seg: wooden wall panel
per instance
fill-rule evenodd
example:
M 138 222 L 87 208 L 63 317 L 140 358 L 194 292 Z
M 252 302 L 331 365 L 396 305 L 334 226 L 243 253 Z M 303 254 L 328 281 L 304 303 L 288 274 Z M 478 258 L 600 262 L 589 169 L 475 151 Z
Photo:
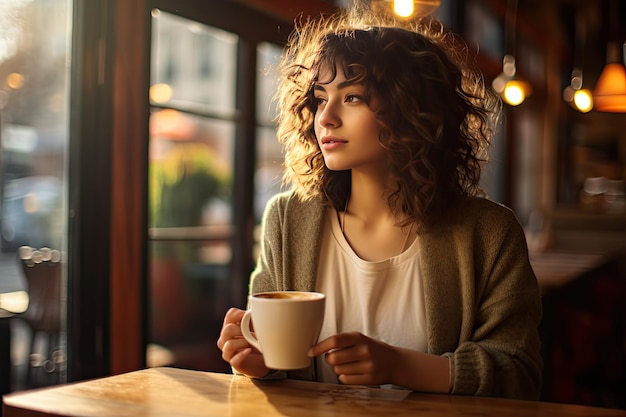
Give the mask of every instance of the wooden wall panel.
M 112 146 L 111 257 L 110 284 L 111 297 L 110 310 L 110 366 L 112 375 L 138 369 L 145 367 L 145 281 L 147 213 L 146 208 L 148 148 L 148 87 L 149 79 L 146 68 L 149 57 L 149 13 L 143 0 L 117 0 L 115 17 L 116 23 L 116 33 L 114 61 L 113 125 Z

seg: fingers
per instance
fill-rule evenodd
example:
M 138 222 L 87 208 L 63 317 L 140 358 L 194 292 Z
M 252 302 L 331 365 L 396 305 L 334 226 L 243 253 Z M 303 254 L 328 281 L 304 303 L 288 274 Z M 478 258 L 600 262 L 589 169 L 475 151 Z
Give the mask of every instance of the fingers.
M 240 323 L 242 318 L 246 311 L 238 308 L 232 307 L 226 313 L 224 319 L 223 325 L 225 325 L 229 323 L 235 323 L 239 324 Z
M 236 354 L 232 356 L 230 361 L 228 362 L 232 365 L 231 366 L 238 370 L 244 368 L 246 359 L 249 357 L 252 352 L 252 349 L 250 347 L 240 350 Z
M 226 343 L 233 338 L 240 337 L 241 335 L 240 323 L 242 318 L 245 311 L 236 308 L 232 308 L 227 311 L 224 319 L 222 328 L 220 332 L 220 336 L 217 343 L 218 348 L 223 351 Z
M 341 349 L 345 349 L 358 344 L 361 339 L 362 334 L 356 333 L 342 333 L 331 336 L 324 340 L 313 346 L 309 352 L 309 356 L 313 357 L 336 350 Z
M 367 352 L 367 345 L 356 345 L 347 348 L 341 349 L 334 349 L 330 351 L 325 354 L 325 358 L 326 362 L 333 366 L 339 366 L 345 364 L 349 364 L 357 362 L 361 362 L 367 360 L 370 356 Z
M 338 379 L 342 384 L 351 385 L 375 385 L 370 374 L 360 374 L 346 373 L 338 374 Z
M 240 352 L 246 349 L 251 349 L 251 347 L 247 341 L 241 337 L 237 337 L 228 339 L 224 342 L 221 348 L 222 352 L 222 358 L 226 361 L 232 364 L 232 359 Z
M 218 346 L 222 351 L 226 342 L 232 339 L 239 338 L 243 338 L 239 324 L 230 323 L 223 326 L 221 330 L 219 339 L 218 340 Z
M 346 384 L 351 384 L 366 385 L 373 384 L 376 379 L 376 371 L 375 360 L 369 352 L 368 345 L 364 344 L 358 344 L 342 349 L 333 349 L 325 354 L 325 360 L 332 368 L 341 383 Z
M 226 313 L 221 331 L 217 343 L 218 348 L 222 351 L 222 356 L 224 360 L 230 362 L 235 355 L 245 348 L 250 348 L 249 343 L 243 338 L 240 325 L 245 311 L 237 308 L 231 308 Z
M 265 366 L 263 356 L 244 339 L 241 332 L 240 324 L 245 311 L 237 308 L 231 308 L 226 313 L 217 343 L 218 348 L 222 351 L 222 358 L 232 366 L 237 371 L 252 377 L 262 377 L 268 373 L 269 369 Z
M 367 385 L 388 383 L 396 360 L 394 350 L 391 346 L 358 333 L 344 333 L 332 336 L 322 341 L 312 348 L 310 353 L 317 355 L 323 354 L 327 363 L 332 366 L 334 372 L 338 375 L 339 381 L 345 384 L 354 384 Z
M 222 354 L 223 359 L 227 361 L 237 372 L 253 377 L 259 378 L 265 376 L 270 371 L 265 365 L 262 354 L 252 347 L 242 338 L 236 338 L 228 341 L 224 346 Z

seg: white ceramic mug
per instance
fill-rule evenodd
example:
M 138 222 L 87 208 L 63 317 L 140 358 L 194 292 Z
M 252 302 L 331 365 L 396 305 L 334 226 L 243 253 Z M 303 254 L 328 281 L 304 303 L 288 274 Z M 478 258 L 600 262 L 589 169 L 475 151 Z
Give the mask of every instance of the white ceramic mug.
M 314 292 L 280 291 L 259 293 L 249 296 L 249 308 L 244 315 L 241 322 L 242 334 L 246 340 L 263 354 L 265 364 L 269 369 L 284 370 L 300 369 L 310 366 L 311 358 L 307 356 L 309 349 L 316 343 L 320 333 L 324 316 L 325 300 L 325 294 Z M 250 329 L 250 323 L 252 319 L 254 330 L 254 335 Z

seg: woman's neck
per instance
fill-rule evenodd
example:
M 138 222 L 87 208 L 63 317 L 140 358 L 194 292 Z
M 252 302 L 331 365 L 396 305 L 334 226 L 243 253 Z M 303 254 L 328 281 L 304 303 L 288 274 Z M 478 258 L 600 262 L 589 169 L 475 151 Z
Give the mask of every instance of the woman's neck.
M 389 188 L 380 181 L 355 181 L 353 178 L 351 195 L 348 197 L 346 206 L 343 212 L 338 213 L 338 219 L 343 235 L 356 254 L 362 259 L 369 261 L 379 261 L 399 255 L 408 247 L 415 238 L 414 228 L 412 224 L 407 229 L 397 226 L 403 218 L 401 214 L 395 213 L 389 208 L 388 199 Z
M 348 198 L 346 208 L 349 214 L 361 220 L 364 224 L 373 223 L 377 223 L 383 221 L 391 221 L 394 223 L 397 221 L 396 216 L 389 206 L 388 201 L 389 192 L 391 188 L 378 178 L 365 177 L 353 174 L 350 195 Z

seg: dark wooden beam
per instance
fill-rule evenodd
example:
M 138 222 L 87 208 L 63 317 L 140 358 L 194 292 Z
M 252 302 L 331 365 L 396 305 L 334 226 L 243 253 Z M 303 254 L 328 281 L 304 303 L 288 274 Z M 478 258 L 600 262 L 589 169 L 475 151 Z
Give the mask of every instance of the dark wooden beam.
M 269 14 L 274 17 L 289 22 L 293 22 L 295 18 L 301 15 L 316 15 L 336 12 L 338 7 L 326 1 L 318 0 L 300 0 L 296 1 L 290 0 L 233 0 L 236 2 L 265 13 Z

